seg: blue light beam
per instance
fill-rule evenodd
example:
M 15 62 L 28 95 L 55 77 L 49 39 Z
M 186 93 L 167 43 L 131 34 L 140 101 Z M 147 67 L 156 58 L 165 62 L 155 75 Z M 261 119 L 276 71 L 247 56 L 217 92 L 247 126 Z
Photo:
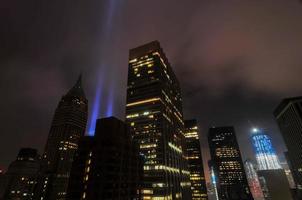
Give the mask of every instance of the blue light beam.
M 98 87 L 96 91 L 95 97 L 93 105 L 92 114 L 90 119 L 90 123 L 88 133 L 89 136 L 94 136 L 95 131 L 96 121 L 99 115 L 100 102 L 101 96 L 101 87 Z
M 113 100 L 114 102 L 113 95 L 113 89 L 111 88 L 109 92 L 107 104 L 106 111 L 106 117 L 111 117 L 113 114 L 113 102 L 114 104 Z
M 112 39 L 113 26 L 115 23 L 116 18 L 122 7 L 123 1 L 119 0 L 107 0 L 102 3 L 104 3 L 104 10 L 102 17 L 102 21 L 101 36 L 101 41 L 102 45 L 100 49 L 100 58 L 101 62 L 100 64 L 101 68 L 99 70 L 97 79 L 98 83 L 96 89 L 91 115 L 89 124 L 88 135 L 93 136 L 95 131 L 96 121 L 100 116 L 100 109 L 101 105 L 103 101 L 102 96 L 102 92 L 104 91 L 104 87 L 109 87 L 113 88 L 113 84 L 105 85 L 99 83 L 103 81 L 103 76 L 106 72 L 104 66 L 106 62 L 106 57 L 105 53 L 107 52 L 107 46 L 109 46 Z M 111 89 L 108 96 L 108 102 L 104 110 L 107 117 L 112 116 L 113 112 L 113 106 L 114 100 L 113 102 L 114 95 Z

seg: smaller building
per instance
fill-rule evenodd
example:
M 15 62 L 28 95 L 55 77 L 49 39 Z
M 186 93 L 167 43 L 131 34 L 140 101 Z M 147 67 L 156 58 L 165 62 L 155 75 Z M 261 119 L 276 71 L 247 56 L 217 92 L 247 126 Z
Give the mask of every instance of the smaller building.
M 204 173 L 202 155 L 200 146 L 200 142 L 198 132 L 197 120 L 186 120 L 185 123 L 185 139 L 187 154 L 188 162 L 188 166 L 190 173 L 190 178 L 192 194 L 192 200 L 206 200 L 208 199 L 206 183 Z
M 296 188 L 295 183 L 293 178 L 292 173 L 287 162 L 282 162 L 280 163 L 282 167 L 283 168 L 285 173 L 287 177 L 288 182 L 291 189 L 292 189 Z
M 210 128 L 208 138 L 209 145 L 210 149 L 211 159 L 211 165 L 215 179 L 216 184 L 219 197 L 219 200 L 252 200 L 253 198 L 250 192 L 246 176 L 239 147 L 235 133 L 234 127 L 216 127 Z
M 292 200 L 292 196 L 291 192 L 286 175 L 283 169 L 275 169 L 271 170 L 260 170 L 257 172 L 260 180 L 260 182 L 262 185 L 267 191 L 269 195 L 265 198 L 271 200 Z
M 254 164 L 251 160 L 247 160 L 244 162 L 247 178 L 250 189 L 251 192 L 254 199 L 255 200 L 264 200 L 264 196 L 261 185 L 259 179 L 256 169 L 255 165 Z
M 28 148 L 22 148 L 19 152 L 16 160 L 10 164 L 9 168 L 5 174 L 1 175 L 0 182 L 0 199 L 7 200 L 26 200 L 31 199 L 33 195 L 32 191 L 36 185 L 37 176 L 40 168 L 40 160 L 36 149 Z
M 95 136 L 86 136 L 81 139 L 79 144 L 79 148 L 76 153 L 71 172 L 67 195 L 67 199 L 74 200 L 86 199 L 89 200 L 106 200 L 113 199 L 117 200 L 122 199 L 140 199 L 140 193 L 143 170 L 143 162 L 142 158 L 139 154 L 139 148 L 132 140 L 128 127 L 121 121 L 113 117 L 97 120 Z

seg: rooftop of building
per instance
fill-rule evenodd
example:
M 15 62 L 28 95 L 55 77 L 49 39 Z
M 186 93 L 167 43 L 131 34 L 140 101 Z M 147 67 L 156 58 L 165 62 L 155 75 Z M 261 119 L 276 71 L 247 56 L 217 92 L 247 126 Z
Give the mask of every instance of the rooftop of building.
M 155 51 L 162 51 L 162 49 L 159 41 L 155 40 L 156 41 L 152 41 L 143 45 L 141 45 L 137 47 L 130 49 L 129 55 L 130 59 L 133 59 L 138 58 L 145 55 L 149 53 L 151 53 Z
M 129 60 L 138 59 L 147 55 L 154 52 L 158 52 L 159 54 L 159 56 L 163 61 L 167 67 L 169 76 L 173 79 L 176 84 L 179 85 L 179 82 L 175 73 L 173 70 L 169 61 L 161 46 L 160 42 L 156 40 L 152 41 L 143 45 L 130 49 L 129 54 Z
M 82 84 L 82 75 L 80 74 L 77 81 L 73 87 L 68 91 L 67 95 L 69 95 L 73 96 L 86 98 L 86 96 L 83 89 Z
M 291 97 L 283 99 L 279 105 L 278 105 L 274 111 L 274 116 L 276 116 L 290 103 L 294 101 L 302 101 L 302 96 L 297 96 L 295 97 Z
M 123 121 L 115 117 L 105 117 L 107 118 L 102 118 L 98 119 L 96 123 L 95 136 L 98 137 L 107 138 L 124 137 L 124 138 L 128 137 L 130 138 L 128 127 Z
M 188 128 L 192 127 L 197 126 L 197 120 L 195 119 L 189 119 L 191 120 L 186 120 L 184 121 L 186 129 L 187 128 Z

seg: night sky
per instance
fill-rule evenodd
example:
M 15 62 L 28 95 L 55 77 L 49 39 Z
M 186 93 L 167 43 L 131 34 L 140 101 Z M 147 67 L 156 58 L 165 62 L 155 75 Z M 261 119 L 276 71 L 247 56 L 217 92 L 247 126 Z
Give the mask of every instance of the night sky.
M 1 93 L 0 110 L 1 135 L 0 140 L 0 166 L 6 168 L 15 157 L 20 147 L 35 147 L 42 153 L 47 137 L 54 111 L 61 97 L 75 82 L 79 74 L 83 73 L 83 81 L 86 94 L 89 101 L 90 115 L 95 101 L 96 91 L 100 91 L 99 110 L 99 117 L 108 116 L 108 107 L 112 106 L 114 115 L 124 120 L 126 87 L 129 49 L 154 40 L 159 40 L 181 84 L 184 104 L 183 108 L 186 118 L 196 118 L 200 121 L 203 149 L 207 148 L 206 136 L 209 126 L 234 125 L 244 159 L 253 157 L 249 133 L 251 127 L 255 126 L 267 129 L 282 160 L 285 148 L 272 114 L 273 110 L 284 97 L 301 95 L 302 91 L 301 77 L 302 71 L 302 4 L 297 0 L 244 1 L 176 0 L 155 0 L 151 1 L 135 0 L 53 0 L 49 1 L 29 0 L 3 0 L 0 7 L 0 89 Z

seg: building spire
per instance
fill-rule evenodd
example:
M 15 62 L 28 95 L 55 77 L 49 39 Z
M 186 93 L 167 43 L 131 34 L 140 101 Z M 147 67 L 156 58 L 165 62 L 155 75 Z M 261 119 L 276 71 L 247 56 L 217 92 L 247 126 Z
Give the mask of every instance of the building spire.
M 78 97 L 82 97 L 86 98 L 82 85 L 82 74 L 81 72 L 77 80 L 77 81 L 73 87 L 71 88 L 67 94 L 68 95 L 76 96 Z
M 78 79 L 76 83 L 76 85 L 80 85 L 81 87 L 82 81 L 82 73 L 80 73 Z

